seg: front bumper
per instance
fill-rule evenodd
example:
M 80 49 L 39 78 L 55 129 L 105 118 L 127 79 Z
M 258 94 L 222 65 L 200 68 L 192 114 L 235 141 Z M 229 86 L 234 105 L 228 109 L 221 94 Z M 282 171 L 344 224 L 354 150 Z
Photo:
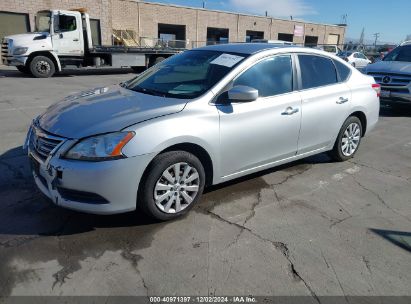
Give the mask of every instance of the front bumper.
M 11 56 L 3 57 L 2 55 L 2 61 L 3 65 L 12 66 L 23 66 L 25 65 L 28 58 L 28 56 Z
M 94 162 L 81 161 L 62 159 L 58 153 L 49 157 L 44 161 L 37 155 L 35 151 L 29 148 L 28 154 L 31 159 L 33 176 L 36 184 L 40 191 L 48 197 L 56 205 L 67 208 L 88 213 L 99 214 L 111 214 L 120 213 L 136 210 L 137 194 L 137 190 L 144 171 L 154 156 L 150 154 L 127 158 L 108 161 Z

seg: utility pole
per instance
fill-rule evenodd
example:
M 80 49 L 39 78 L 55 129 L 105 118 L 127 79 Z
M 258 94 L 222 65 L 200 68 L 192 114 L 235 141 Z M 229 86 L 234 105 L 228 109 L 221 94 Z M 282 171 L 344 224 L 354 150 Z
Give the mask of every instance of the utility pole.
M 375 38 L 374 47 L 376 47 L 376 43 L 377 43 L 379 36 L 380 38 L 380 33 L 374 33 L 373 35 Z

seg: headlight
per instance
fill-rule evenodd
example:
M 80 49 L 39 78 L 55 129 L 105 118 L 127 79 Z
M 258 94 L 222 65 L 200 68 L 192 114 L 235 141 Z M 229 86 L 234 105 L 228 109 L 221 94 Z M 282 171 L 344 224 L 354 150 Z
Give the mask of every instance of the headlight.
M 27 47 L 19 47 L 15 49 L 13 53 L 15 55 L 21 55 L 26 53 L 28 49 Z
M 121 150 L 131 139 L 136 134 L 133 132 L 118 132 L 86 138 L 82 140 L 76 144 L 65 154 L 65 158 L 71 159 L 82 160 L 97 161 L 121 158 L 124 157 Z

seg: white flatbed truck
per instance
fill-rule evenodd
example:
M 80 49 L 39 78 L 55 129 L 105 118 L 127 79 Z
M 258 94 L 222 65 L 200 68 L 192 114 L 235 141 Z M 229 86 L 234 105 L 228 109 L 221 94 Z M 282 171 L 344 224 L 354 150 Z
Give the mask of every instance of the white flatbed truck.
M 130 67 L 139 72 L 183 50 L 169 47 L 148 47 L 113 45 L 114 46 L 93 45 L 89 15 L 82 9 L 76 10 L 51 10 L 39 11 L 36 15 L 36 32 L 8 36 L 3 39 L 1 46 L 1 56 L 3 65 L 15 66 L 20 72 L 30 74 L 39 78 L 47 78 L 65 69 L 91 67 L 110 67 L 117 68 Z

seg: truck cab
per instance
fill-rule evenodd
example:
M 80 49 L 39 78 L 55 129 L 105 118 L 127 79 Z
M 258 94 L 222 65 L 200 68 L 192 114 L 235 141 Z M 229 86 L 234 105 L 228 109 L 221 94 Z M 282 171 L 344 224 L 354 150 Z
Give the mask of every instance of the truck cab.
M 2 61 L 4 65 L 16 66 L 19 71 L 41 78 L 51 77 L 55 72 L 59 72 L 66 68 L 99 67 L 113 67 L 117 68 L 130 67 L 138 71 L 155 64 L 181 51 L 181 49 L 163 48 L 132 47 L 118 46 L 93 46 L 89 16 L 83 8 L 74 10 L 49 10 L 39 11 L 36 15 L 35 32 L 8 36 L 3 39 L 1 49 Z

